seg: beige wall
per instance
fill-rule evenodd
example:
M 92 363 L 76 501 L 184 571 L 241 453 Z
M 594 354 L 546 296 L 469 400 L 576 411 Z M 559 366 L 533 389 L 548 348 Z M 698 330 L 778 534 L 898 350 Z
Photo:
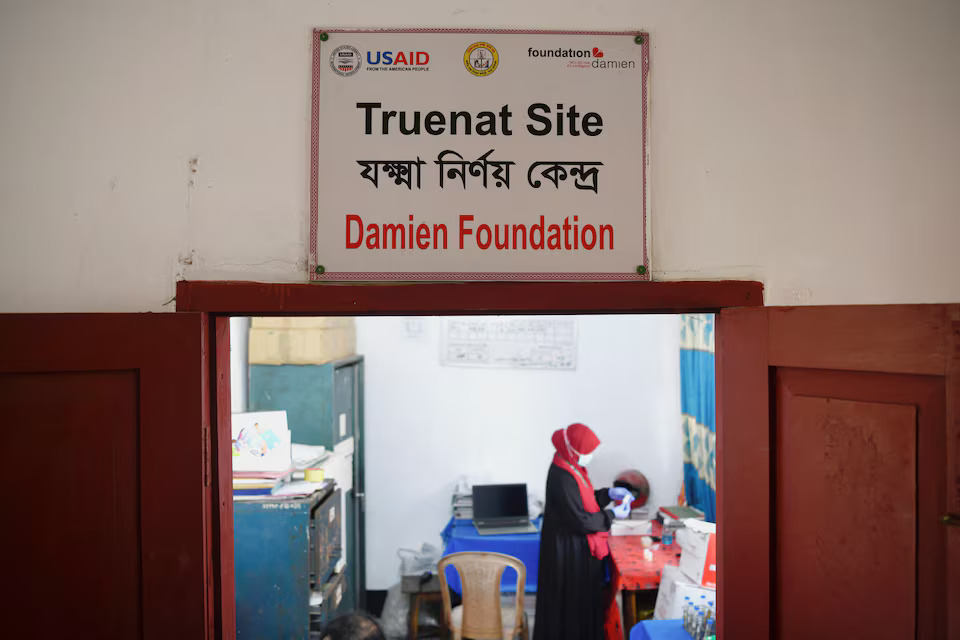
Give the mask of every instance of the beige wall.
M 652 176 L 654 277 L 660 280 L 746 278 L 763 280 L 768 304 L 832 304 L 960 301 L 960 38 L 960 3 L 953 0 L 814 0 L 790 3 L 767 0 L 615 0 L 588 4 L 572 0 L 466 2 L 431 0 L 416 3 L 295 0 L 87 0 L 0 0 L 0 311 L 170 311 L 176 278 L 299 281 L 306 279 L 309 152 L 310 30 L 318 26 L 460 26 L 584 29 L 647 29 L 652 35 Z

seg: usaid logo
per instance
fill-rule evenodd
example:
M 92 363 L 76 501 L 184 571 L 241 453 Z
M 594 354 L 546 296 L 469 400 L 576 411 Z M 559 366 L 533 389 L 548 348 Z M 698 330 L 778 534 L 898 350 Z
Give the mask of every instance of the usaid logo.
M 368 51 L 366 56 L 368 67 L 379 66 L 425 66 L 429 64 L 430 60 L 429 53 L 424 51 L 395 52 L 389 51 Z

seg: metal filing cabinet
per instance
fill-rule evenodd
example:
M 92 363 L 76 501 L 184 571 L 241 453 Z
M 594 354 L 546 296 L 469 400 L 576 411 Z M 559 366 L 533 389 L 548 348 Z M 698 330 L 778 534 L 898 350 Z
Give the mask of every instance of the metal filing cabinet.
M 333 482 L 328 482 L 323 489 L 305 497 L 277 497 L 234 501 L 234 531 L 237 640 L 261 640 L 265 639 L 308 640 L 311 625 L 327 620 L 345 610 L 342 596 L 335 602 L 337 594 L 329 583 L 341 584 L 342 577 L 332 573 L 340 556 L 341 496 Z M 333 600 L 327 601 L 327 590 Z
M 321 445 L 332 451 L 337 445 L 353 437 L 353 472 L 351 478 L 335 478 L 345 494 L 345 537 L 342 541 L 345 553 L 347 580 L 345 600 L 349 608 L 363 608 L 365 604 L 365 589 L 364 446 L 364 422 L 363 405 L 364 383 L 364 359 L 361 354 L 320 365 L 270 365 L 250 364 L 249 369 L 249 411 L 286 410 L 292 442 L 300 444 Z

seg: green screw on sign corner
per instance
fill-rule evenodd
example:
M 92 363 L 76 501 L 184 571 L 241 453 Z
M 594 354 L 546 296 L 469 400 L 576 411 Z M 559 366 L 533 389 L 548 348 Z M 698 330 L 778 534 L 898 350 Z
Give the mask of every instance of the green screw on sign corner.
M 640 275 L 644 275 L 647 273 L 647 269 L 645 266 L 641 265 L 636 267 L 636 272 Z
M 319 34 L 319 38 L 320 40 L 326 42 L 329 38 L 329 34 L 325 32 L 323 32 Z
M 323 274 L 325 271 L 325 267 L 322 265 L 317 265 L 315 269 L 315 273 L 319 275 L 319 274 Z
M 644 41 L 644 37 L 641 35 L 637 35 L 635 38 L 635 44 L 640 45 L 642 45 Z

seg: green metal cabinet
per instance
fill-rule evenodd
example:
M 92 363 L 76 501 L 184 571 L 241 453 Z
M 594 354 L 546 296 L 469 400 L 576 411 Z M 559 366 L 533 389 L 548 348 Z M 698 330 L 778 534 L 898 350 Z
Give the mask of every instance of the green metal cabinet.
M 286 410 L 292 441 L 299 444 L 322 445 L 331 450 L 339 442 L 354 434 L 349 422 L 341 429 L 341 411 L 335 408 L 336 387 L 344 385 L 338 381 L 354 373 L 360 357 L 318 365 L 271 365 L 251 364 L 249 375 L 249 411 Z

